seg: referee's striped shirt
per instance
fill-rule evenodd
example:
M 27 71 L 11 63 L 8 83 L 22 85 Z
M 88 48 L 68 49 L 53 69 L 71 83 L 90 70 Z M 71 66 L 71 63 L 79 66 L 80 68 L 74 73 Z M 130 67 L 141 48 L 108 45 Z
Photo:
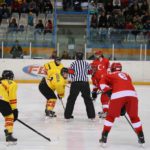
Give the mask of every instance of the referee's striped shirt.
M 89 63 L 84 60 L 77 60 L 72 63 L 70 68 L 74 70 L 75 72 L 75 73 L 70 75 L 69 77 L 70 77 L 72 82 L 79 81 L 83 81 L 87 82 L 88 80 L 88 70 L 91 70 L 91 65 L 90 67 Z

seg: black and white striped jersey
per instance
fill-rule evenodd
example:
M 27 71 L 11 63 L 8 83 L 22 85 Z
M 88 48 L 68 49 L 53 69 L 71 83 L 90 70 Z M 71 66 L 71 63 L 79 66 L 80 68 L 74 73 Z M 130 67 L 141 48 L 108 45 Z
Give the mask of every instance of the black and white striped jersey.
M 75 72 L 75 73 L 70 75 L 69 77 L 70 77 L 72 82 L 79 81 L 83 81 L 87 82 L 88 80 L 88 71 L 91 70 L 91 67 L 89 63 L 84 60 L 77 60 L 73 62 L 72 63 L 70 68 L 74 70 Z

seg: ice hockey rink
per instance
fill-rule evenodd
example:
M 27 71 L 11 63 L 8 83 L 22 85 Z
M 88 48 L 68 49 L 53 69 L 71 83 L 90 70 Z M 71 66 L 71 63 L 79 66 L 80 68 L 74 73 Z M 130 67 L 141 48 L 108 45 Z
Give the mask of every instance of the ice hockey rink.
M 99 150 L 103 149 L 98 142 L 103 128 L 103 119 L 98 119 L 98 115 L 94 121 L 89 120 L 86 115 L 85 106 L 81 95 L 78 96 L 75 106 L 73 116 L 74 114 L 74 119 L 70 120 L 65 120 L 63 116 L 64 110 L 60 101 L 58 99 L 55 109 L 57 116 L 57 118 L 45 118 L 44 110 L 46 101 L 44 97 L 40 93 L 38 90 L 38 84 L 18 84 L 18 99 L 19 119 L 21 120 L 39 132 L 50 138 L 51 142 L 48 141 L 34 132 L 23 125 L 17 121 L 15 122 L 14 131 L 14 137 L 18 138 L 17 145 L 6 146 L 4 132 L 4 119 L 0 114 L 0 150 Z M 137 141 L 137 137 L 132 129 L 124 117 L 119 117 L 121 118 L 116 119 L 115 123 L 109 135 L 107 145 L 105 149 L 110 150 L 133 150 L 142 149 L 139 145 Z M 143 126 L 145 137 L 146 143 L 144 148 L 145 149 L 150 150 L 150 117 L 149 119 L 150 111 L 150 86 L 136 86 L 137 91 L 139 99 L 139 115 L 141 119 Z M 98 98 L 94 103 L 96 114 L 101 110 L 101 105 Z M 66 87 L 66 95 L 64 99 L 63 98 L 63 103 L 66 104 L 67 97 L 69 93 L 69 89 L 70 88 Z

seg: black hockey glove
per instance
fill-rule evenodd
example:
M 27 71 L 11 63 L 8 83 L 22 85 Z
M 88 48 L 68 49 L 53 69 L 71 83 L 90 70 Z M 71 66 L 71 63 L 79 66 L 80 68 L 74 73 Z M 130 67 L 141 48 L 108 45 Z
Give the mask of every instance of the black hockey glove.
M 120 115 L 123 116 L 126 114 L 126 109 L 124 105 L 121 109 Z
M 92 98 L 94 101 L 97 97 L 97 91 L 92 91 Z
M 112 91 L 110 90 L 106 92 L 107 96 L 110 98 L 112 94 Z
M 14 123 L 18 118 L 18 109 L 14 109 L 13 111 L 14 119 Z

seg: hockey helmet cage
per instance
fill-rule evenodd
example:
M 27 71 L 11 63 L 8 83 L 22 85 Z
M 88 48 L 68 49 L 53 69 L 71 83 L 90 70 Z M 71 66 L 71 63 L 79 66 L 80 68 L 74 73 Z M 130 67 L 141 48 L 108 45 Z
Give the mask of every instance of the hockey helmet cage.
M 77 52 L 76 55 L 76 59 L 78 60 L 82 60 L 83 58 L 83 52 Z
M 61 69 L 61 74 L 63 77 L 63 78 L 67 79 L 69 70 L 67 69 L 69 68 L 65 68 L 65 67 Z
M 116 63 L 112 63 L 111 68 L 110 66 L 111 72 L 117 71 L 121 71 L 122 70 L 122 66 L 121 63 L 117 62 Z
M 57 61 L 61 61 L 61 58 L 57 56 L 57 58 L 56 56 L 54 60 Z
M 61 70 L 61 75 L 65 74 L 63 73 L 68 73 L 68 68 L 63 67 Z
M 102 50 L 98 50 L 100 51 L 96 51 L 95 54 L 95 55 L 99 56 L 102 56 L 103 54 Z
M 10 70 L 4 70 L 2 73 L 2 79 L 6 79 L 13 80 L 14 78 L 14 73 Z

